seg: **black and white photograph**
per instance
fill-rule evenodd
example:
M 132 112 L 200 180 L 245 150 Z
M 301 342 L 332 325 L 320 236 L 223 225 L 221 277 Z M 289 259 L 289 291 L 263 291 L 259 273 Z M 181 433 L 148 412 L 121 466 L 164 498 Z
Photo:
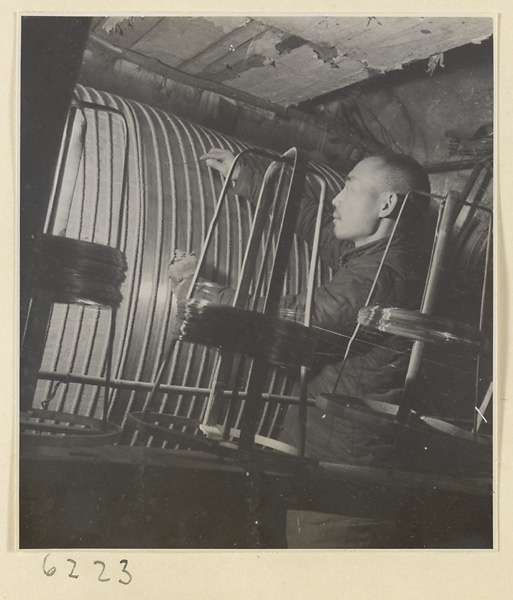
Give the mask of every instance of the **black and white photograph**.
M 497 549 L 494 462 L 497 445 L 494 300 L 497 268 L 494 245 L 497 159 L 495 150 L 496 18 L 484 15 L 201 14 L 173 16 L 171 15 L 19 15 L 19 198 L 19 351 L 17 539 L 18 549 L 247 550 L 488 550 Z

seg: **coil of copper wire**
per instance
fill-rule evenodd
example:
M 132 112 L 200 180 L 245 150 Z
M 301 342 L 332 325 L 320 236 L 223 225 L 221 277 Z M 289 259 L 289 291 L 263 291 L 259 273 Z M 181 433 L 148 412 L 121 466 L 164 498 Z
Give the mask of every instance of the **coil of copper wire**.
M 41 234 L 36 240 L 36 287 L 51 292 L 53 301 L 64 303 L 77 303 L 116 307 L 122 302 L 121 285 L 126 277 L 127 265 L 124 253 L 116 248 L 87 241 L 60 236 Z
M 464 347 L 469 350 L 480 351 L 487 349 L 488 345 L 484 335 L 478 328 L 451 320 L 446 318 L 423 314 L 410 310 L 392 307 L 371 306 L 360 309 L 358 316 L 358 321 L 360 325 L 391 334 L 422 342 L 440 344 L 452 344 Z
M 199 343 L 250 356 L 265 358 L 270 364 L 287 367 L 309 366 L 314 356 L 317 343 L 317 335 L 312 329 L 294 321 L 272 317 L 263 313 L 249 311 L 203 300 L 190 299 L 180 304 L 176 318 L 181 321 L 180 340 Z

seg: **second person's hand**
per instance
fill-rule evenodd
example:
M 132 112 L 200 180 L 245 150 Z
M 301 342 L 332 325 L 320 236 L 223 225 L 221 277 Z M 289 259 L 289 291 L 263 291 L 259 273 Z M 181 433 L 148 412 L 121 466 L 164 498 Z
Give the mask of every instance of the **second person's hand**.
M 235 157 L 233 153 L 229 150 L 218 148 L 213 148 L 204 155 L 200 156 L 200 160 L 204 160 L 207 165 L 208 166 L 218 171 L 226 177 Z M 238 178 L 240 171 L 240 166 L 237 163 L 230 179 L 235 180 Z

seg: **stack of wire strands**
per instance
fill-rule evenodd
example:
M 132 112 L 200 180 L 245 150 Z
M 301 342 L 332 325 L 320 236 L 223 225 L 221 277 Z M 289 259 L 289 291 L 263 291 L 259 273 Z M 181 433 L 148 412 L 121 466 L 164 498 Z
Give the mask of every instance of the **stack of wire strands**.
M 59 236 L 41 234 L 36 241 L 36 287 L 50 293 L 53 301 L 59 303 L 69 303 L 118 308 L 122 301 L 121 286 L 126 277 L 127 263 L 123 252 L 118 249 L 101 244 Z
M 360 309 L 358 316 L 358 323 L 365 327 L 369 327 L 379 331 L 421 342 L 455 346 L 472 352 L 479 352 L 489 348 L 489 344 L 484 335 L 478 328 L 446 318 L 429 315 L 414 311 L 392 307 L 371 306 Z
M 177 319 L 181 322 L 180 339 L 187 341 L 216 347 L 227 351 L 265 359 L 272 365 L 292 368 L 304 365 L 309 366 L 314 358 L 317 338 L 314 330 L 294 321 L 272 317 L 263 313 L 255 312 L 201 300 L 190 299 L 183 304 L 183 314 L 177 313 Z

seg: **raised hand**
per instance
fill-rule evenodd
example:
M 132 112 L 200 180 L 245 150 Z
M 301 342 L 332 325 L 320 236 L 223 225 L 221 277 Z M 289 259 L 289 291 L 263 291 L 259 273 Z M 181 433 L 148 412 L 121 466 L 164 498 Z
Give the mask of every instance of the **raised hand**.
M 169 283 L 173 294 L 180 297 L 182 294 L 184 288 L 184 284 L 195 272 L 198 260 L 193 253 L 187 253 L 179 250 L 175 250 L 175 253 L 168 266 Z
M 200 157 L 200 160 L 204 160 L 208 166 L 218 171 L 226 177 L 235 157 L 233 153 L 229 150 L 218 148 L 212 148 L 210 151 Z M 237 163 L 230 179 L 235 180 L 238 178 L 240 171 L 240 165 Z

